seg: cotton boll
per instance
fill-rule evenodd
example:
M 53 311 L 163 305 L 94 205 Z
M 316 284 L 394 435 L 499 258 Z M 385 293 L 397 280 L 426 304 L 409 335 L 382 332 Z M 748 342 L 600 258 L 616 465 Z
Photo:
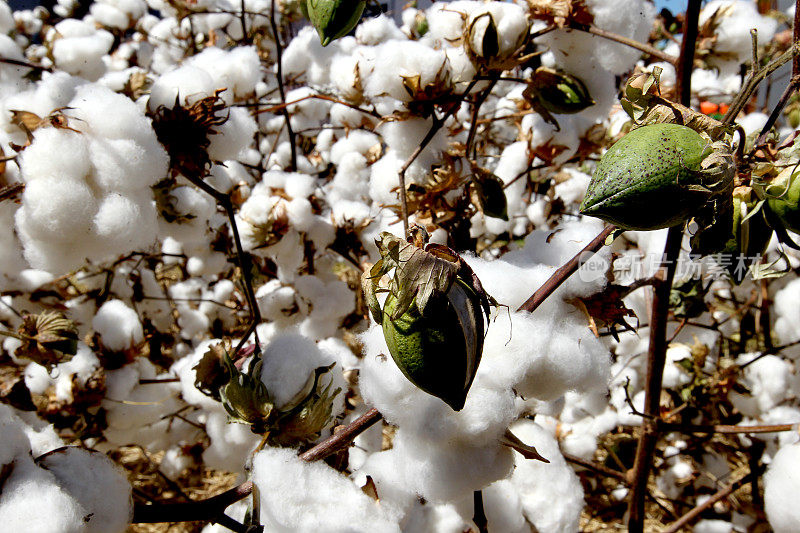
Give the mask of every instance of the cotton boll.
M 749 59 L 752 53 L 752 43 L 749 31 L 756 28 L 760 44 L 772 40 L 778 25 L 777 20 L 759 14 L 754 3 L 740 0 L 713 0 L 704 6 L 698 22 L 702 27 L 713 15 L 722 15 L 715 29 L 715 38 L 713 50 L 720 53 L 732 53 L 736 55 L 737 63 Z
M 584 506 L 582 486 L 576 474 L 567 464 L 560 452 L 557 441 L 548 433 L 532 421 L 526 420 L 517 423 L 511 429 L 514 434 L 527 444 L 535 447 L 539 453 L 550 461 L 549 463 L 526 459 L 515 453 L 515 470 L 510 480 L 518 492 L 525 516 L 540 531 L 577 531 L 581 510 Z
M 397 430 L 391 450 L 372 454 L 361 471 L 372 476 L 376 483 L 380 494 L 384 486 L 418 494 L 428 500 L 438 502 L 452 501 L 467 496 L 497 480 L 507 477 L 513 468 L 513 456 L 510 449 L 498 443 L 494 445 L 473 445 L 467 441 L 451 441 L 429 440 L 426 436 L 408 432 L 401 427 Z
M 10 464 L 18 458 L 27 455 L 30 449 L 28 440 L 25 434 L 25 424 L 14 414 L 14 409 L 4 404 L 0 404 L 0 444 L 0 468 Z
M 24 531 L 34 533 L 50 533 L 54 531 L 74 532 L 89 531 L 83 519 L 91 513 L 60 485 L 53 474 L 37 466 L 30 457 L 21 457 L 5 481 L 0 499 L 0 523 L 9 531 Z
M 280 408 L 300 392 L 316 368 L 330 365 L 336 361 L 319 350 L 313 341 L 301 335 L 288 333 L 274 337 L 264 349 L 262 371 L 260 376 L 276 406 Z M 341 372 L 334 369 L 331 374 L 331 380 L 335 374 Z
M 449 67 L 446 55 L 443 50 L 435 50 L 428 46 L 416 41 L 400 40 L 389 40 L 379 45 L 374 48 L 375 60 L 367 63 L 372 67 L 371 72 L 367 69 L 362 70 L 364 93 L 371 96 L 380 96 L 387 94 L 400 102 L 408 102 L 411 98 L 403 85 L 403 77 L 420 76 L 420 88 L 433 83 L 439 73 L 440 79 L 444 77 L 440 72 L 449 73 Z
M 15 26 L 11 9 L 8 4 L 0 4 L 0 33 L 9 33 Z
M 121 351 L 135 346 L 143 341 L 143 328 L 135 311 L 120 300 L 109 300 L 100 307 L 92 322 L 92 327 L 100 336 L 104 346 L 112 350 Z
M 238 158 L 239 154 L 253 142 L 253 138 L 258 128 L 255 121 L 247 109 L 239 107 L 228 108 L 228 120 L 223 124 L 215 128 L 216 134 L 210 137 L 211 142 L 208 149 L 208 154 L 210 158 L 217 161 L 234 160 Z
M 378 17 L 365 19 L 356 29 L 356 40 L 361 44 L 373 46 L 390 39 L 405 39 L 406 37 L 400 29 L 396 25 L 392 19 L 381 13 Z
M 652 26 L 655 13 L 654 7 L 649 3 L 643 0 L 588 0 L 587 6 L 594 17 L 594 25 L 598 28 L 618 34 L 645 43 Z M 603 68 L 614 74 L 620 74 L 631 67 L 640 56 L 640 52 L 620 44 L 599 38 L 593 38 L 593 55 L 599 61 Z M 584 36 L 573 31 L 571 37 Z
M 22 178 L 27 183 L 44 178 L 57 179 L 67 182 L 77 182 L 85 180 L 91 169 L 86 139 L 78 133 L 67 130 L 54 128 L 42 128 L 37 131 L 33 141 L 21 154 L 19 159 Z
M 94 81 L 100 78 L 106 69 L 101 58 L 111 49 L 114 39 L 112 34 L 104 30 L 97 30 L 90 23 L 73 19 L 65 19 L 55 25 L 54 30 L 61 37 L 55 38 L 52 47 L 52 54 L 57 67 L 71 74 L 82 77 L 90 81 Z
M 746 416 L 756 417 L 760 413 L 768 411 L 782 402 L 791 394 L 791 378 L 793 374 L 793 365 L 779 357 L 775 355 L 768 355 L 745 367 L 743 384 L 750 390 L 750 395 L 741 394 L 734 391 L 730 393 L 730 398 L 735 407 Z M 742 354 L 739 359 L 739 365 L 754 358 L 754 354 Z
M 790 533 L 797 530 L 797 526 L 800 521 L 800 510 L 796 502 L 796 496 L 800 488 L 800 471 L 798 467 L 800 463 L 800 443 L 783 446 L 774 457 L 764 477 L 764 498 L 767 517 L 771 526 L 776 533 Z
M 25 237 L 45 241 L 60 241 L 66 243 L 82 243 L 89 235 L 92 220 L 96 214 L 97 202 L 92 191 L 85 183 L 48 177 L 36 179 L 28 184 L 22 196 L 23 204 L 16 214 L 16 225 L 23 230 L 22 241 L 26 243 Z
M 74 447 L 68 447 L 47 455 L 39 462 L 39 466 L 53 474 L 57 482 L 87 513 L 84 517 L 84 531 L 91 533 L 121 532 L 126 530 L 132 514 L 131 487 L 123 470 L 101 453 Z
M 148 109 L 153 112 L 161 106 L 172 109 L 177 102 L 183 106 L 190 105 L 205 97 L 212 95 L 216 87 L 210 74 L 201 68 L 186 65 L 161 75 L 154 81 L 148 102 Z
M 692 356 L 690 348 L 685 345 L 673 345 L 668 348 L 666 353 L 667 361 L 664 368 L 663 382 L 663 386 L 667 388 L 672 388 L 676 389 L 691 382 L 691 377 L 679 365 L 680 361 L 686 359 L 692 360 Z
M 235 98 L 243 98 L 253 93 L 260 78 L 261 66 L 255 46 L 240 46 L 229 50 L 213 47 L 208 47 L 198 54 L 194 55 L 187 61 L 186 65 L 202 69 L 212 77 L 215 88 L 224 88 L 228 89 L 222 96 L 228 100 Z
M 99 240 L 95 244 L 97 254 L 106 257 L 115 252 L 120 253 L 125 251 L 146 248 L 155 242 L 157 227 L 156 213 L 155 208 L 149 195 L 124 196 L 117 193 L 111 193 L 104 197 L 100 202 L 98 210 L 93 219 L 92 230 Z
M 464 518 L 464 513 L 460 513 L 453 504 L 414 501 L 410 504 L 402 523 L 404 532 L 410 532 L 461 533 L 472 530 L 471 523 L 471 518 Z M 472 498 L 469 498 L 469 506 L 472 507 Z
M 258 444 L 261 438 L 252 432 L 249 425 L 229 422 L 227 414 L 219 403 L 213 410 L 206 408 L 207 416 L 205 423 L 205 428 L 211 443 L 204 451 L 202 456 L 203 464 L 209 468 L 231 472 L 243 473 L 246 459 Z
M 343 532 L 400 532 L 396 520 L 380 503 L 371 499 L 353 482 L 323 463 L 307 463 L 298 458 L 294 450 L 268 447 L 255 455 L 253 462 L 253 481 L 258 486 L 261 502 L 261 518 L 269 531 L 296 531 Z

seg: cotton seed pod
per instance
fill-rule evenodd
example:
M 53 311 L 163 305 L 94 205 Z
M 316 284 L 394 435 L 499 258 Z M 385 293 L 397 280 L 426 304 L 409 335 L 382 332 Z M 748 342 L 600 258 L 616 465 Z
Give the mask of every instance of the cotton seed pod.
M 488 317 L 488 307 L 497 303 L 484 292 L 479 280 L 455 252 L 444 246 L 424 243 L 424 238 L 413 244 L 383 232 L 377 242 L 382 258 L 373 268 L 361 277 L 366 299 L 373 317 L 381 325 L 390 354 L 400 370 L 412 383 L 424 391 L 440 398 L 456 411 L 462 409 L 481 358 L 485 327 L 484 314 Z M 381 288 L 378 281 L 391 271 L 395 271 L 387 288 Z M 389 292 L 382 308 L 376 296 L 377 291 Z
M 366 0 L 306 0 L 306 9 L 309 19 L 319 35 L 322 46 L 326 46 L 335 40 L 348 34 L 357 24 L 360 19 L 366 4 Z
M 580 207 L 581 214 L 600 218 L 627 230 L 655 230 L 681 224 L 713 197 L 731 189 L 735 167 L 729 148 L 722 143 L 712 143 L 692 129 L 677 124 L 654 124 L 635 129 L 617 142 L 603 155 L 590 182 L 585 198 Z
M 768 214 L 774 225 L 779 224 L 785 229 L 800 234 L 800 170 L 793 166 L 784 169 L 764 188 L 762 194 L 765 198 L 769 213 Z
M 583 82 L 578 78 L 570 74 L 545 67 L 539 67 L 535 72 L 529 85 L 524 92 L 524 96 L 535 106 L 537 105 L 554 114 L 572 114 L 577 113 L 595 104 Z

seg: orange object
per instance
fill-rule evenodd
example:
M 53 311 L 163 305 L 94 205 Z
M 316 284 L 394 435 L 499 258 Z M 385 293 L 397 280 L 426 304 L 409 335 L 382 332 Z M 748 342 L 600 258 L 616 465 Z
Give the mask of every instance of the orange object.
M 704 101 L 700 103 L 700 111 L 704 114 L 708 115 L 714 113 L 718 111 L 720 107 L 716 104 L 708 101 Z
M 729 107 L 728 105 L 723 103 L 719 105 L 719 113 L 724 114 L 728 113 Z

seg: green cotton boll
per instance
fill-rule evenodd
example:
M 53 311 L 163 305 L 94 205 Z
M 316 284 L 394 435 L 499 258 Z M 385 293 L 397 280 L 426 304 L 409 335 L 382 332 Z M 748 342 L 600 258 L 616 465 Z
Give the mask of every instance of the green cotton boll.
M 326 46 L 335 40 L 348 34 L 358 24 L 366 4 L 365 0 L 358 1 L 348 0 L 306 0 L 306 9 L 309 19 L 319 35 L 322 46 Z
M 775 220 L 784 228 L 795 233 L 800 233 L 800 169 L 793 167 L 787 167 L 765 188 L 766 203 L 770 214 L 775 216 L 770 219 Z
M 423 317 L 414 303 L 400 318 L 390 319 L 398 301 L 391 293 L 385 302 L 382 324 L 385 339 L 393 359 L 404 375 L 415 385 L 426 392 L 440 398 L 456 411 L 462 409 L 479 364 L 482 351 L 484 334 L 484 322 L 478 296 L 457 280 L 445 294 L 437 294 L 428 303 Z
M 705 186 L 701 164 L 711 153 L 710 142 L 689 127 L 673 124 L 654 124 L 635 129 L 617 142 L 603 155 L 590 182 L 585 198 L 580 207 L 581 214 L 600 218 L 627 230 L 654 230 L 673 226 L 683 223 L 708 200 L 710 192 Z

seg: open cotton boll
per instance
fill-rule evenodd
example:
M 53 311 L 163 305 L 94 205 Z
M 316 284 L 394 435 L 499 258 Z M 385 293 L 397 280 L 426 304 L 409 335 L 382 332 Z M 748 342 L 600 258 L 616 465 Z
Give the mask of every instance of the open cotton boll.
M 641 42 L 646 42 L 648 36 L 652 26 L 656 11 L 652 4 L 644 0 L 588 0 L 586 4 L 594 18 L 594 25 L 599 28 Z M 593 58 L 604 68 L 617 76 L 632 67 L 641 54 L 636 50 L 619 43 L 577 32 L 568 32 L 566 37 L 570 39 L 590 38 L 592 53 Z M 591 62 L 584 58 L 585 63 Z
M 773 311 L 777 317 L 775 322 L 774 331 L 781 343 L 786 344 L 793 342 L 800 339 L 800 308 L 796 305 L 800 298 L 800 279 L 794 279 L 789 282 L 775 294 L 774 301 Z
M 409 432 L 400 427 L 395 435 L 392 448 L 370 456 L 360 471 L 374 478 L 380 496 L 384 487 L 391 491 L 412 492 L 430 501 L 441 502 L 453 501 L 471 495 L 473 491 L 481 489 L 500 479 L 506 478 L 513 468 L 513 456 L 510 449 L 498 443 L 494 445 L 473 445 L 467 441 L 455 441 L 429 440 L 427 436 Z
M 755 29 L 758 34 L 759 43 L 765 43 L 772 40 L 779 22 L 774 18 L 760 15 L 754 2 L 738 0 L 714 0 L 705 4 L 700 14 L 698 23 L 701 27 L 713 16 L 718 16 L 719 20 L 715 30 L 713 50 L 720 53 L 731 53 L 736 55 L 737 63 L 747 60 L 752 56 L 752 42 L 750 34 L 750 29 Z
M 29 442 L 25 433 L 25 424 L 15 413 L 13 408 L 4 404 L 0 404 L 0 468 L 10 464 L 18 458 L 25 456 L 29 453 L 30 449 Z
M 506 2 L 493 1 L 477 5 L 471 12 L 466 22 L 466 27 L 480 30 L 489 23 L 486 13 L 490 15 L 495 25 L 498 39 L 498 49 L 497 56 L 502 57 L 508 57 L 518 48 L 528 30 L 528 22 L 525 11 L 520 5 Z M 485 31 L 474 31 L 473 42 L 470 43 L 472 49 L 477 51 L 482 50 L 482 42 L 478 41 L 485 35 Z
M 79 76 L 91 81 L 95 81 L 101 77 L 105 71 L 103 56 L 109 52 L 114 41 L 113 35 L 107 31 L 95 28 L 93 24 L 75 19 L 65 19 L 54 26 L 53 33 L 47 36 L 53 39 L 52 54 L 57 67 L 73 75 Z
M 751 394 L 744 394 L 733 391 L 728 395 L 733 404 L 739 411 L 748 416 L 757 417 L 760 413 L 768 411 L 782 402 L 792 394 L 791 388 L 794 368 L 792 364 L 775 355 L 767 355 L 744 368 L 744 374 L 743 385 L 749 390 Z M 737 364 L 742 364 L 753 359 L 756 354 L 741 354 L 737 359 Z
M 395 518 L 379 503 L 369 497 L 353 482 L 322 462 L 309 463 L 301 460 L 293 449 L 285 449 L 268 447 L 256 454 L 253 460 L 253 480 L 259 490 L 261 506 L 261 520 L 269 531 L 279 532 L 312 531 L 323 533 L 400 532 Z
M 382 13 L 377 17 L 364 19 L 364 21 L 357 26 L 355 34 L 356 40 L 361 44 L 373 46 L 390 39 L 405 39 L 406 35 L 398 28 L 393 19 Z
M 316 343 L 301 335 L 289 333 L 274 336 L 270 343 L 264 347 L 263 364 L 260 378 L 265 385 L 277 408 L 282 407 L 301 391 L 316 368 L 327 366 L 335 362 L 335 359 L 317 348 Z M 337 374 L 341 375 L 341 369 L 334 368 L 328 379 L 332 379 Z M 338 381 L 343 384 L 341 377 Z
M 533 314 L 522 312 L 512 314 L 510 327 L 508 316 L 500 314 L 489 329 L 485 340 L 483 358 L 478 372 L 485 375 L 487 379 L 513 388 L 520 396 L 552 401 L 569 390 L 586 391 L 605 389 L 609 377 L 610 361 L 608 350 L 589 330 L 581 313 L 576 309 L 572 315 L 562 315 L 542 312 Z
M 124 472 L 102 453 L 75 447 L 69 447 L 47 454 L 37 465 L 53 474 L 57 482 L 86 512 L 83 518 L 84 528 L 80 530 L 89 533 L 108 533 L 125 531 L 131 517 L 133 509 L 131 497 L 131 487 Z
M 104 346 L 112 350 L 119 351 L 127 349 L 143 341 L 143 329 L 137 313 L 120 300 L 109 300 L 100 307 L 92 322 L 93 329 L 99 334 Z
M 420 88 L 433 83 L 438 74 L 440 79 L 447 79 L 450 69 L 446 54 L 443 50 L 436 50 L 426 45 L 416 41 L 402 40 L 389 40 L 379 45 L 374 48 L 375 59 L 366 63 L 372 68 L 365 68 L 366 73 L 362 71 L 364 92 L 368 95 L 375 96 L 388 95 L 401 102 L 411 102 L 411 97 L 403 85 L 404 77 L 410 77 L 419 76 Z
M 310 24 L 301 29 L 285 48 L 282 57 L 282 69 L 285 77 L 290 77 L 301 74 L 311 86 L 324 86 L 330 84 L 330 67 L 333 57 L 339 53 L 347 45 L 346 41 L 355 41 L 351 38 L 346 37 L 334 41 L 323 48 L 316 31 Z
M 9 33 L 15 26 L 13 15 L 11 9 L 9 5 L 5 3 L 0 4 L 0 33 Z
M 216 88 L 210 74 L 203 69 L 189 65 L 184 65 L 159 76 L 153 83 L 148 101 L 148 109 L 153 112 L 161 106 L 172 109 L 177 101 L 181 106 L 190 105 L 205 97 L 212 95 Z
M 208 154 L 211 159 L 216 161 L 235 160 L 243 150 L 249 147 L 258 128 L 254 119 L 246 108 L 238 107 L 227 108 L 228 119 L 225 123 L 215 128 L 216 134 L 209 137 L 211 142 L 208 148 Z
M 88 531 L 84 518 L 91 514 L 57 482 L 53 474 L 35 465 L 32 459 L 26 456 L 15 463 L 14 467 L 5 481 L 0 496 L 0 522 L 7 531 L 23 531 L 32 533 L 75 532 Z
M 92 222 L 97 208 L 97 201 L 92 191 L 86 183 L 48 177 L 33 180 L 27 184 L 22 196 L 22 205 L 16 214 L 16 225 L 25 228 L 20 236 L 24 244 L 27 237 L 43 241 L 90 244 L 83 241 L 89 236 Z
M 204 426 L 211 443 L 203 452 L 202 457 L 203 463 L 206 467 L 230 472 L 243 473 L 246 459 L 260 442 L 261 437 L 253 433 L 249 425 L 229 422 L 227 414 L 218 402 L 214 408 L 204 407 L 205 422 Z
M 515 468 L 510 480 L 518 492 L 525 516 L 540 531 L 578 531 L 579 518 L 584 505 L 583 496 L 583 488 L 575 472 L 569 467 L 561 454 L 558 444 L 552 435 L 530 420 L 523 420 L 512 426 L 512 432 L 528 445 L 534 446 L 541 455 L 549 460 L 549 463 L 526 459 L 518 454 L 514 455 Z
M 800 508 L 797 504 L 796 496 L 800 490 L 800 443 L 783 446 L 773 458 L 764 477 L 764 500 L 767 517 L 771 527 L 777 533 L 791 533 L 797 530 L 797 526 L 800 522 Z
M 229 50 L 213 47 L 208 47 L 188 60 L 185 65 L 202 69 L 211 76 L 215 89 L 228 89 L 220 95 L 229 103 L 234 99 L 246 97 L 254 92 L 256 85 L 261 80 L 261 65 L 255 46 L 240 46 Z

